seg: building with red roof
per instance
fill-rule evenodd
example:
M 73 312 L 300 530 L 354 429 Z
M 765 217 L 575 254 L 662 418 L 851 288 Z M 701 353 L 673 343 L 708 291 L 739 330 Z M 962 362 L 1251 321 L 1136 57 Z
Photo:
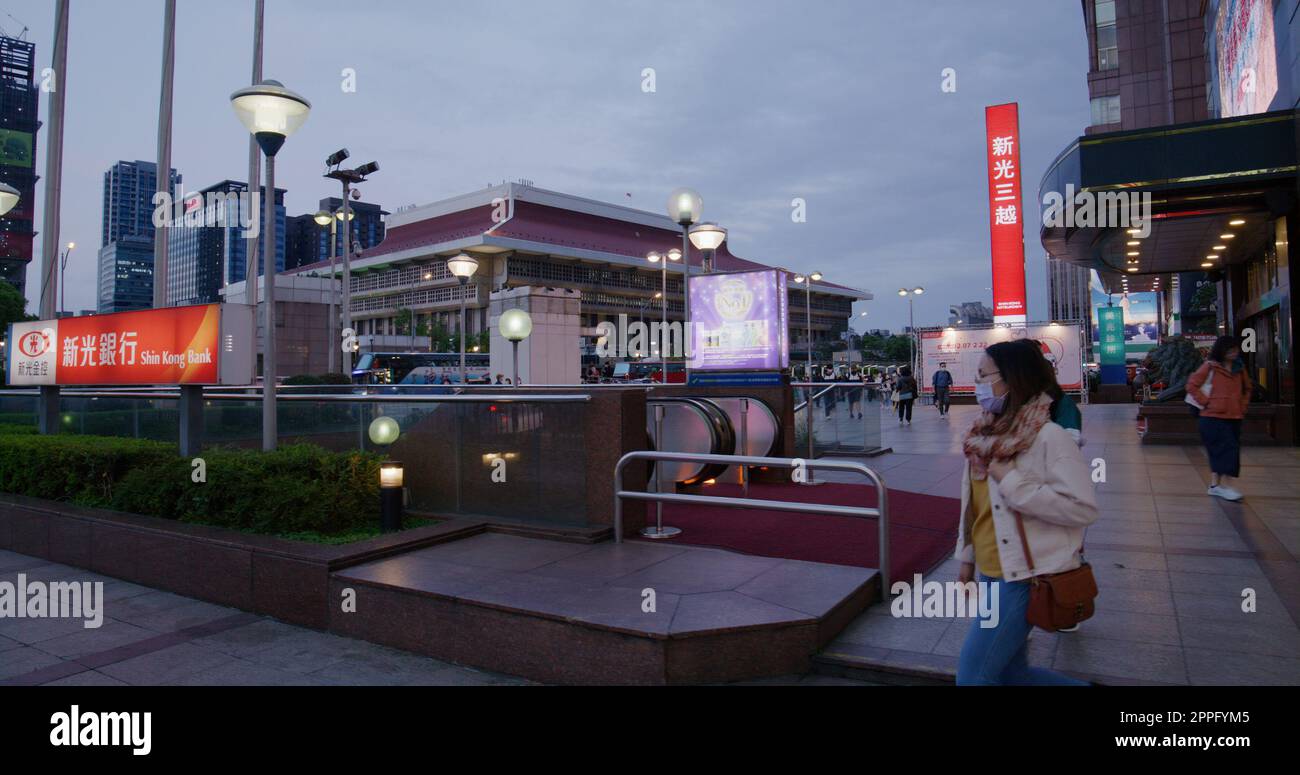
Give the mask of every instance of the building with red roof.
M 418 322 L 441 323 L 448 331 L 456 328 L 462 289 L 446 267 L 446 260 L 463 252 L 479 260 L 479 270 L 463 290 L 467 305 L 467 330 L 471 335 L 486 329 L 489 293 L 510 287 L 535 286 L 570 289 L 582 292 L 582 329 L 594 335 L 597 324 L 620 316 L 658 318 L 661 277 L 659 267 L 646 261 L 647 253 L 682 248 L 681 228 L 666 216 L 516 183 L 507 183 L 389 215 L 383 242 L 351 261 L 351 319 L 364 344 L 376 337 L 397 336 L 398 309 L 410 309 Z M 812 325 L 814 341 L 835 339 L 846 329 L 853 301 L 872 299 L 871 293 L 822 281 L 812 284 Z M 725 241 L 713 256 L 713 271 L 725 272 L 775 268 L 731 254 Z M 669 320 L 680 320 L 683 313 L 681 264 L 670 262 L 667 288 Z M 804 289 L 791 283 L 791 340 L 801 344 L 806 326 Z M 318 262 L 293 269 L 298 274 L 328 274 L 329 262 Z M 693 274 L 702 272 L 703 255 L 692 247 L 689 258 Z M 340 261 L 334 273 L 342 278 Z

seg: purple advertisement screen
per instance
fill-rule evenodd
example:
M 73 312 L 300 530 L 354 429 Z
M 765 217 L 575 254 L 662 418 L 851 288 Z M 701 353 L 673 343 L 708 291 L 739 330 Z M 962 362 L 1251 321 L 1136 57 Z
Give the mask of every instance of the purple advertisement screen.
M 780 369 L 788 367 L 787 299 L 785 274 L 775 269 L 753 272 L 696 276 L 689 278 L 690 308 L 693 322 L 691 368 L 698 370 L 747 370 Z

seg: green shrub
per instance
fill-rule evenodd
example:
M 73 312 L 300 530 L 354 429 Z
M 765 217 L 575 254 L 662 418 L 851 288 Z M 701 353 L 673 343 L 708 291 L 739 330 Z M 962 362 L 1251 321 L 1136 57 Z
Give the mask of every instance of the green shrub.
M 306 533 L 333 535 L 370 529 L 378 523 L 378 468 L 382 456 L 365 452 L 334 453 L 312 445 L 290 445 L 270 453 L 232 448 L 215 448 L 204 450 L 206 482 L 194 482 L 192 461 L 178 457 L 175 446 L 164 442 L 91 436 L 38 436 L 22 430 L 12 433 L 0 432 L 0 491 L 195 523 L 271 534 Z
M 97 437 L 49 436 L 11 434 L 0 436 L 0 491 L 93 506 L 106 506 L 112 503 L 114 486 L 133 469 L 154 469 L 175 457 L 175 448 L 167 444 L 141 440 Z

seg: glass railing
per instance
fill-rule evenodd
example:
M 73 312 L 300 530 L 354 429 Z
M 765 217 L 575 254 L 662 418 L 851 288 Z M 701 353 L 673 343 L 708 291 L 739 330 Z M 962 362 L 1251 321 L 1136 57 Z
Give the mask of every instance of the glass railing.
M 881 432 L 882 390 L 876 385 L 852 382 L 814 383 L 794 383 L 795 395 L 795 455 L 809 455 L 809 418 L 811 414 L 813 439 L 812 456 L 828 454 L 861 455 L 878 454 L 881 450 Z M 887 397 L 882 405 L 888 410 Z
M 579 526 L 587 524 L 584 413 L 590 409 L 587 393 L 526 394 L 525 389 L 431 394 L 382 393 L 359 396 L 351 386 L 315 386 L 282 390 L 277 402 L 278 444 L 311 443 L 333 451 L 368 450 L 403 462 L 409 498 L 408 508 L 433 514 L 496 517 L 530 522 Z M 103 391 L 65 389 L 61 394 L 59 420 L 61 433 L 137 438 L 176 443 L 180 434 L 179 398 L 173 390 Z M 261 447 L 262 396 L 248 389 L 209 389 L 204 395 L 204 446 Z M 31 391 L 0 390 L 0 424 L 36 426 L 38 397 Z M 396 442 L 385 448 L 370 441 L 370 425 L 381 416 L 394 419 L 401 431 Z

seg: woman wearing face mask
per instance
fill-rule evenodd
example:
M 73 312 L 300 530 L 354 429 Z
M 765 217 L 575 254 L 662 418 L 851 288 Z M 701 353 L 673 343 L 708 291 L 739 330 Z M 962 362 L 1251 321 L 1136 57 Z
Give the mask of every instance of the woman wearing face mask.
M 997 597 L 983 608 L 997 615 L 973 621 L 960 654 L 957 678 L 958 685 L 999 684 L 1085 685 L 1082 681 L 1027 663 L 1027 639 L 1032 626 L 1025 619 L 1033 576 L 1069 571 L 1080 566 L 1084 528 L 1096 520 L 1098 513 L 1089 468 L 1071 434 L 1050 419 L 1052 382 L 1041 367 L 1041 353 L 1013 342 L 990 345 L 981 358 L 976 375 L 976 395 L 983 410 L 962 442 L 967 461 L 963 476 L 962 515 L 958 533 L 957 558 L 961 561 L 960 582 L 982 581 L 981 593 Z
M 1199 413 L 1198 428 L 1208 455 L 1211 471 L 1211 485 L 1207 491 L 1208 495 L 1235 502 L 1243 499 L 1243 495 L 1231 485 L 1240 473 L 1240 443 L 1241 425 L 1250 401 L 1251 383 L 1245 372 L 1238 340 L 1232 335 L 1217 338 L 1204 364 L 1188 378 L 1186 388 L 1188 395 L 1194 397 L 1203 407 Z

